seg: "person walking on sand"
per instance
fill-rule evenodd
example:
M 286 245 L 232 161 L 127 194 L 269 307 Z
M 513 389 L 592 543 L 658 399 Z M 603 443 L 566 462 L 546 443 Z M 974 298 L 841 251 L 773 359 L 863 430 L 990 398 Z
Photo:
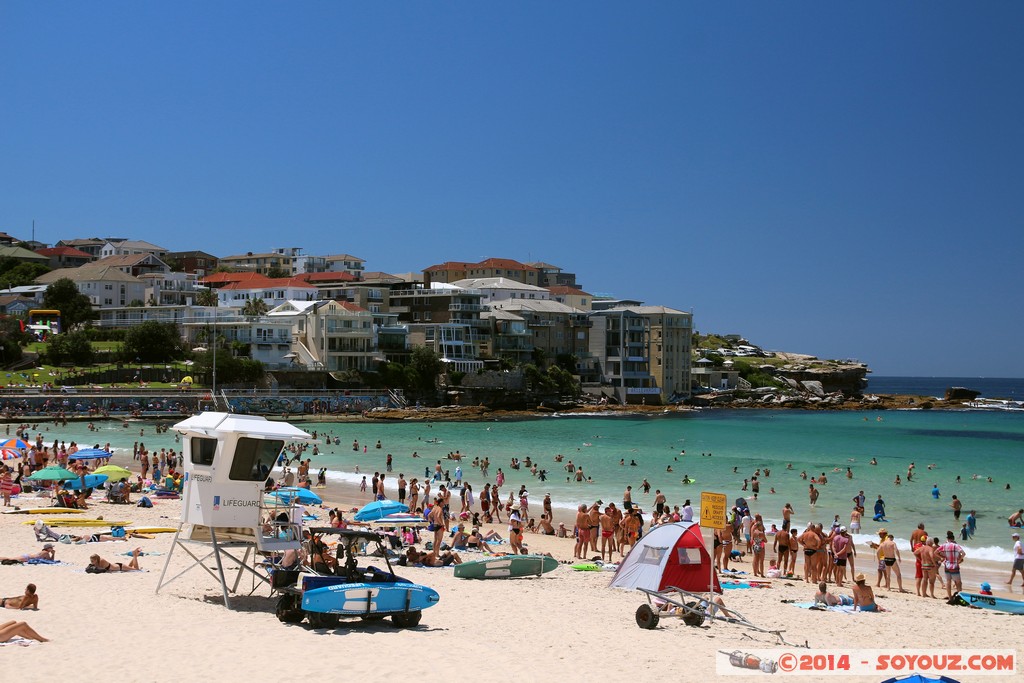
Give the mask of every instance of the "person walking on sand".
M 1013 551 L 1013 562 L 1010 579 L 1006 582 L 1008 585 L 1012 584 L 1014 577 L 1019 570 L 1022 580 L 1021 586 L 1024 587 L 1024 549 L 1021 542 L 1019 533 L 1015 532 L 1011 536 L 1014 542 Z
M 884 563 L 885 568 L 884 572 L 886 589 L 891 590 L 891 574 L 895 573 L 897 581 L 897 587 L 900 592 L 905 592 L 902 583 L 902 577 L 899 564 L 901 559 L 899 550 L 894 540 L 894 535 L 890 533 L 879 545 L 879 553 Z

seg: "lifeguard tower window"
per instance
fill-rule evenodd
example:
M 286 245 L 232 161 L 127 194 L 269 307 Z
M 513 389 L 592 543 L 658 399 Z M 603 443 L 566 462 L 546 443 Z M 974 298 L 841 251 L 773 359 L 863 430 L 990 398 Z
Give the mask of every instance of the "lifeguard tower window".
M 264 481 L 277 459 L 283 448 L 284 440 L 267 440 L 242 437 L 238 441 L 236 447 L 229 474 L 229 479 L 239 481 Z
M 217 439 L 211 438 L 191 437 L 191 460 L 193 464 L 208 466 L 213 466 L 217 443 Z

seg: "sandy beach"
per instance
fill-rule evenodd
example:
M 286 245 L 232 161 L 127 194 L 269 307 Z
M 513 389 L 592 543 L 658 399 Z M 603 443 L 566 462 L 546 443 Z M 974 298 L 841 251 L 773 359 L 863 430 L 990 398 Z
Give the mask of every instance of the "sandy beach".
M 776 637 L 728 623 L 688 627 L 678 619 L 665 617 L 654 631 L 637 627 L 633 613 L 646 600 L 640 593 L 608 589 L 611 572 L 577 572 L 564 565 L 540 578 L 497 581 L 455 580 L 450 568 L 403 568 L 400 574 L 438 590 L 442 598 L 415 629 L 398 630 L 385 621 L 372 624 L 350 621 L 331 631 L 280 623 L 273 614 L 274 599 L 265 585 L 258 585 L 250 597 L 251 579 L 242 578 L 243 595 L 234 600 L 235 610 L 224 609 L 215 579 L 198 569 L 154 593 L 174 535 L 161 534 L 152 539 L 77 545 L 56 544 L 59 566 L 20 565 L 0 567 L 1 595 L 20 595 L 29 581 L 37 585 L 41 608 L 28 611 L 6 610 L 5 620 L 23 619 L 51 642 L 24 647 L 5 646 L 0 654 L 18 681 L 51 681 L 59 668 L 70 667 L 76 679 L 172 681 L 201 677 L 238 681 L 254 676 L 309 676 L 321 661 L 332 679 L 343 666 L 346 678 L 382 680 L 405 676 L 455 678 L 506 672 L 527 680 L 582 681 L 596 677 L 668 677 L 690 681 L 717 674 L 716 653 L 779 647 Z M 889 611 L 879 614 L 808 611 L 783 601 L 811 601 L 815 589 L 801 580 L 781 579 L 768 588 L 724 591 L 725 602 L 765 629 L 782 629 L 787 642 L 808 645 L 816 655 L 842 648 L 922 648 L 1015 649 L 1020 633 L 1020 619 L 994 611 L 947 606 L 943 601 L 878 589 L 879 604 Z M 177 526 L 181 501 L 158 500 L 152 509 L 96 502 L 85 516 L 128 520 L 139 526 Z M 30 515 L 0 515 L 0 555 L 11 556 L 38 551 L 43 544 L 33 539 Z M 93 551 L 116 563 L 136 544 L 144 550 L 139 573 L 91 575 L 83 571 Z M 530 551 L 548 552 L 561 561 L 572 560 L 573 540 L 526 534 Z M 348 510 L 367 501 L 355 487 L 334 484 L 318 491 L 333 506 Z M 172 556 L 171 576 L 187 566 L 191 560 L 180 549 Z M 845 676 L 846 680 L 876 681 L 910 671 L 890 671 L 883 675 Z M 41 507 L 46 503 L 24 495 L 14 501 L 22 508 Z M 913 591 L 913 564 L 904 561 L 905 584 Z M 967 572 L 964 589 L 974 590 L 978 581 Z M 1010 674 L 985 680 L 1015 680 Z M 122 457 L 119 464 L 132 467 L 131 459 Z M 997 596 L 1004 586 L 993 581 Z M 952 677 L 970 681 L 968 673 Z M 326 521 L 326 509 L 316 512 Z M 749 561 L 737 566 L 749 571 Z

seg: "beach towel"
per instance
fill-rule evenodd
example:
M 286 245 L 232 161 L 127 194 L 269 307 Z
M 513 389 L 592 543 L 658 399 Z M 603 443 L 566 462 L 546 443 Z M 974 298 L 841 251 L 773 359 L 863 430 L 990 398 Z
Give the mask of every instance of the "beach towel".
M 837 612 L 849 614 L 855 613 L 855 610 L 853 606 L 842 606 L 838 605 L 834 606 L 827 606 L 822 603 L 808 602 L 798 602 L 790 604 L 796 607 L 809 610 L 818 611 L 824 611 Z
M 22 638 L 16 635 L 15 637 L 3 642 L 0 642 L 0 646 L 27 646 L 39 644 L 38 641 Z

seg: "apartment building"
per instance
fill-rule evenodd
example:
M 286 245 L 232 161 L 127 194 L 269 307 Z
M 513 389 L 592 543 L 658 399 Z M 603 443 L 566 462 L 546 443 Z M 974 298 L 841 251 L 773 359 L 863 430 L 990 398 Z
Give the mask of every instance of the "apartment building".
M 459 280 L 474 278 L 493 278 L 502 277 L 526 284 L 538 286 L 539 273 L 538 269 L 511 259 L 490 258 L 477 263 L 451 261 L 429 267 L 423 271 L 424 286 L 429 286 L 438 283 L 453 283 Z
M 95 309 L 123 307 L 136 302 L 144 303 L 146 294 L 145 284 L 138 279 L 113 266 L 98 266 L 94 263 L 76 268 L 60 269 L 48 272 L 36 279 L 37 284 L 48 285 L 64 277 L 74 282 L 79 292 L 87 296 Z

